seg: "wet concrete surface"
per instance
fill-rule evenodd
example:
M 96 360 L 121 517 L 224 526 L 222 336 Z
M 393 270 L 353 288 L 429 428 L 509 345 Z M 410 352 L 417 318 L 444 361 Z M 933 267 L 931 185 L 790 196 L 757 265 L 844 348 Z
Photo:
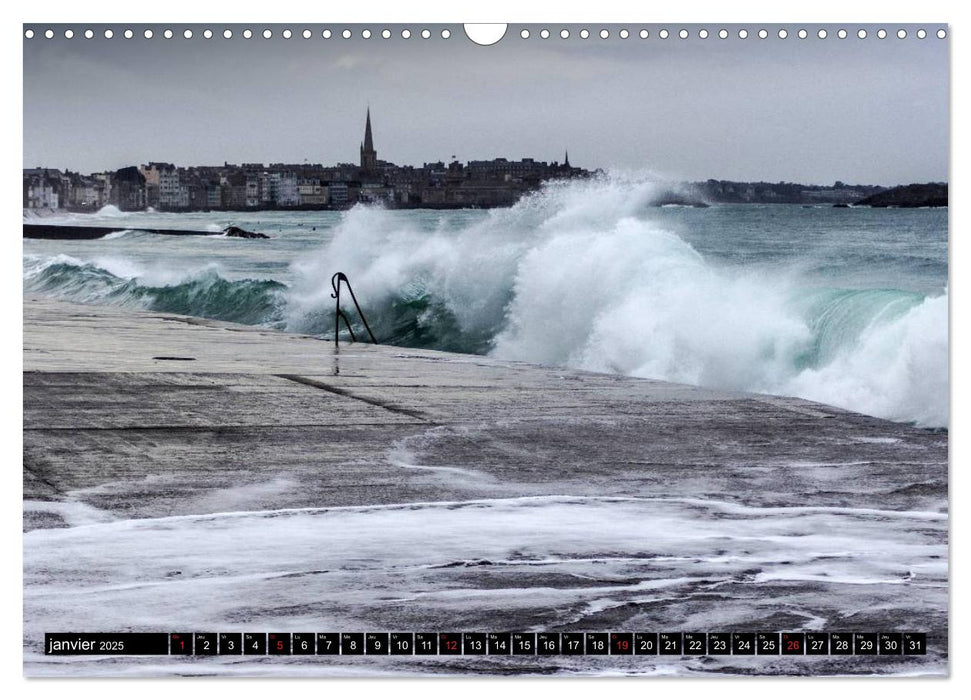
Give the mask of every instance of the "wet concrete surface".
M 710 504 L 752 509 L 815 510 L 894 522 L 896 511 L 921 521 L 947 512 L 947 436 L 798 399 L 722 391 L 471 356 L 362 344 L 335 345 L 327 340 L 180 316 L 27 298 L 24 302 L 24 501 L 85 507 L 105 518 L 133 520 L 225 513 L 545 497 L 674 499 L 689 512 L 696 498 L 711 520 Z M 695 589 L 651 604 L 621 601 L 596 614 L 578 604 L 571 613 L 554 603 L 531 608 L 471 607 L 465 616 L 452 607 L 392 606 L 350 616 L 379 627 L 397 623 L 403 628 L 577 628 L 715 626 L 725 594 Z M 462 566 L 448 573 L 449 586 L 512 589 L 577 585 L 577 572 Z M 826 584 L 761 581 L 741 576 L 734 580 L 732 600 L 800 600 L 831 621 L 846 617 L 833 590 L 817 595 Z M 877 607 L 853 621 L 859 626 L 933 623 L 934 673 L 946 662 L 946 576 L 931 581 L 943 594 L 902 615 Z M 867 673 L 857 662 L 832 657 L 803 668 L 783 661 L 779 671 L 751 660 L 720 660 L 719 673 Z M 430 664 L 434 672 L 504 673 L 506 661 L 464 659 L 465 667 L 396 661 L 383 670 L 408 673 Z M 73 525 L 41 505 L 25 510 L 24 531 L 57 530 Z M 597 672 L 603 662 L 592 658 L 586 665 L 541 659 L 526 672 Z M 800 615 L 774 613 L 761 604 L 757 623 L 799 626 Z M 926 542 L 946 548 L 946 523 L 930 528 Z M 925 660 L 898 662 L 891 672 L 920 672 Z M 706 673 L 711 659 L 679 666 L 681 673 Z M 630 586 L 646 577 L 639 564 L 621 576 Z

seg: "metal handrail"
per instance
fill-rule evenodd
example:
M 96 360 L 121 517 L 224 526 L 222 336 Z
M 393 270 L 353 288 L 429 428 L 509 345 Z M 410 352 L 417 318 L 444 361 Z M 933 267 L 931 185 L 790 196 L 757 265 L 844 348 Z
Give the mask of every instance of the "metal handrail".
M 339 325 L 340 320 L 343 319 L 346 327 L 350 334 L 353 342 L 356 342 L 356 337 L 347 317 L 342 310 L 340 304 L 340 290 L 342 282 L 346 284 L 349 291 L 358 314 L 366 329 L 371 339 L 372 343 L 378 344 L 373 334 L 357 300 L 347 276 L 342 272 L 337 272 L 332 277 L 331 282 L 333 291 L 330 296 L 336 300 L 335 325 L 335 347 L 338 347 Z

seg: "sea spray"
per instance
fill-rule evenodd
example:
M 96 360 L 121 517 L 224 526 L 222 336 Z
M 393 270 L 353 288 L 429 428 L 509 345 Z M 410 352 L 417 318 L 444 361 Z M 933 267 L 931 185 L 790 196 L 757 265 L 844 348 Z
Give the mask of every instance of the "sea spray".
M 779 266 L 724 264 L 701 255 L 683 236 L 658 224 L 652 200 L 657 190 L 649 183 L 605 178 L 587 182 L 557 183 L 509 208 L 461 221 L 443 214 L 437 226 L 421 226 L 395 212 L 359 206 L 346 214 L 327 246 L 295 265 L 296 280 L 288 301 L 287 328 L 304 332 L 326 333 L 333 323 L 328 272 L 347 272 L 381 341 L 468 352 L 487 352 L 498 357 L 740 390 L 805 397 L 887 418 L 938 428 L 947 424 L 947 295 L 930 296 L 902 289 L 846 289 L 805 274 L 806 264 Z
M 911 422 L 927 427 L 946 427 L 948 423 L 948 299 L 947 294 L 925 299 L 894 319 L 875 319 L 856 339 L 837 350 L 829 361 L 797 373 L 780 387 L 779 393 L 788 393 L 810 399 L 893 420 Z
M 365 304 L 368 320 L 382 342 L 401 343 L 408 337 L 424 339 L 419 345 L 461 352 L 485 352 L 504 321 L 504 308 L 509 301 L 517 262 L 532 243 L 516 227 L 499 224 L 509 210 L 493 210 L 483 221 L 479 216 L 458 228 L 451 227 L 455 217 L 447 215 L 423 228 L 412 221 L 403 224 L 395 212 L 359 207 L 350 212 L 338 227 L 329 246 L 295 265 L 295 280 L 288 304 L 288 329 L 303 332 L 322 332 L 332 325 L 331 273 L 340 270 L 347 274 L 359 299 Z

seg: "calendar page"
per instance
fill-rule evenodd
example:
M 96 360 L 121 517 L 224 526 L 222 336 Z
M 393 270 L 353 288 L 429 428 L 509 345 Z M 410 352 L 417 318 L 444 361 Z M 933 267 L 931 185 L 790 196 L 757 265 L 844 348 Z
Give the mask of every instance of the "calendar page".
M 24 23 L 23 34 L 23 673 L 28 677 L 747 676 L 946 676 L 948 672 L 949 27 L 948 23 L 611 23 Z

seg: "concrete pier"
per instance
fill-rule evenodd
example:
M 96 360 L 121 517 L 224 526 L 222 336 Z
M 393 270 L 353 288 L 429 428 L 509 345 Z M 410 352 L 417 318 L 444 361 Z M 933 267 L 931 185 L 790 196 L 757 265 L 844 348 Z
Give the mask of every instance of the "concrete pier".
M 316 338 L 174 315 L 29 298 L 24 300 L 24 468 L 25 534 L 74 527 L 70 514 L 82 508 L 116 522 L 223 513 L 549 497 L 638 499 L 727 504 L 767 518 L 780 508 L 893 521 L 896 512 L 933 525 L 923 545 L 946 549 L 947 434 L 918 429 L 798 399 L 722 391 L 479 357 L 359 343 L 339 345 Z M 927 579 L 936 597 L 909 609 L 906 571 L 885 605 L 861 610 L 853 620 L 827 618 L 824 628 L 929 627 L 935 650 L 929 657 L 903 660 L 905 672 L 918 672 L 925 663 L 938 673 L 946 659 L 946 560 L 944 575 Z M 446 610 L 427 606 L 412 615 L 375 609 L 349 616 L 382 630 L 402 625 L 444 625 Z M 545 606 L 530 617 L 507 618 L 494 606 L 489 611 L 455 617 L 456 623 L 518 629 L 551 624 L 552 613 Z M 809 672 L 848 673 L 901 669 L 901 660 L 856 661 L 822 656 Z M 834 616 L 844 583 L 814 582 L 771 595 L 795 599 L 814 589 Z M 51 622 L 27 596 L 25 604 L 27 651 Z M 751 624 L 796 628 L 806 621 L 781 609 L 777 613 L 756 615 Z M 668 618 L 676 630 L 683 621 L 675 598 L 658 604 L 657 621 Z M 464 660 L 463 672 L 511 672 L 491 661 Z M 726 672 L 761 673 L 766 665 L 737 660 L 720 666 Z M 596 619 L 602 624 L 626 624 L 634 618 L 620 606 Z M 761 579 L 746 580 L 743 566 L 733 581 L 758 596 Z M 36 653 L 28 659 L 35 673 L 54 673 Z M 423 667 L 411 661 L 389 668 L 406 674 Z M 475 587 L 500 586 L 502 569 Z M 558 586 L 556 577 L 516 585 Z M 688 660 L 684 672 L 703 672 L 704 663 Z M 249 626 L 262 629 L 256 614 Z M 435 671 L 449 672 L 443 659 Z

